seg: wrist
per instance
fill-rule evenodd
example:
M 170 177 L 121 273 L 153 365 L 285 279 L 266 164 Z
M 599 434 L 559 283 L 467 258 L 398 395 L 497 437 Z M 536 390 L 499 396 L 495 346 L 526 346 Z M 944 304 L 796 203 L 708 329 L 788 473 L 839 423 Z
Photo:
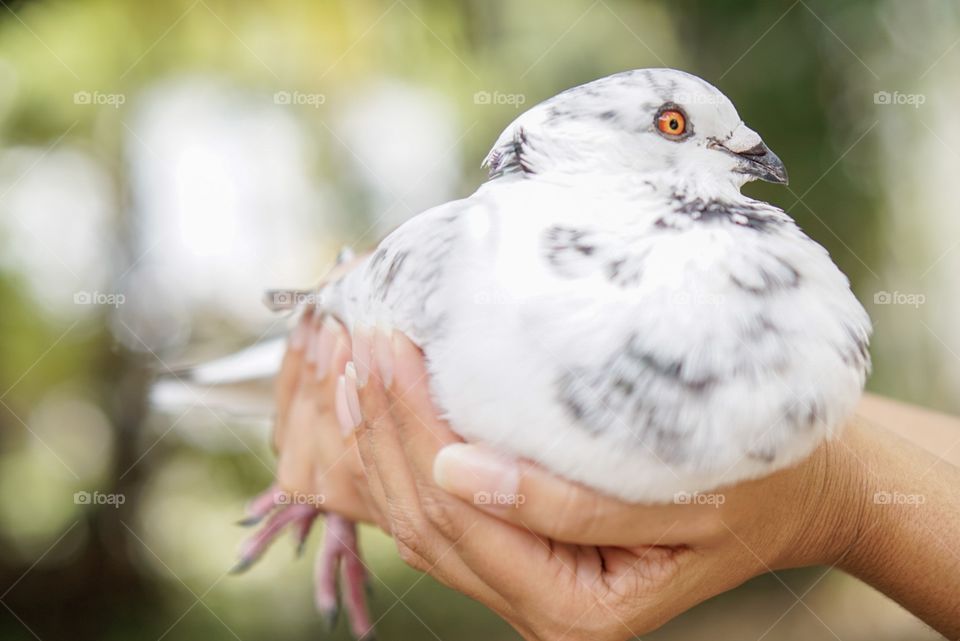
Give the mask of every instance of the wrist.
M 852 422 L 833 445 L 833 460 L 835 464 L 837 478 L 835 512 L 832 517 L 835 536 L 822 547 L 822 553 L 818 563 L 847 570 L 853 562 L 865 555 L 873 545 L 871 534 L 875 534 L 874 496 L 877 490 L 874 470 L 876 457 L 875 443 L 866 427 L 857 422 Z
M 871 442 L 862 454 L 861 467 L 869 472 L 869 481 L 861 501 L 863 510 L 857 534 L 837 564 L 839 568 L 871 585 L 899 603 L 948 637 L 960 639 L 960 559 L 951 547 L 960 529 L 960 470 L 882 428 L 863 428 Z M 935 466 L 939 466 L 936 475 L 928 474 Z
M 780 511 L 781 522 L 794 515 L 799 525 L 793 529 L 794 535 L 782 548 L 779 567 L 821 564 L 838 568 L 870 584 L 949 637 L 960 637 L 960 559 L 950 546 L 960 529 L 960 470 L 882 428 L 852 422 L 841 437 L 824 445 L 804 464 L 797 468 L 801 476 L 786 480 L 801 497 Z M 936 466 L 937 475 L 927 474 Z
M 919 515 L 912 498 L 916 489 L 910 486 L 909 465 L 894 454 L 903 443 L 893 442 L 894 436 L 881 428 L 872 428 L 862 425 L 855 428 L 855 436 L 860 446 L 854 464 L 861 478 L 860 497 L 849 497 L 847 509 L 856 512 L 856 528 L 842 553 L 832 564 L 852 575 L 874 585 L 890 568 L 890 563 L 883 560 L 896 558 L 898 552 L 893 548 L 905 541 L 908 546 L 915 540 L 904 532 L 911 518 Z
M 821 565 L 833 566 L 840 565 L 863 544 L 863 533 L 869 528 L 872 479 L 864 460 L 868 457 L 869 442 L 860 426 L 851 423 L 840 436 L 823 444 L 804 465 L 804 476 L 799 487 L 800 496 L 795 514 L 798 521 L 796 531 L 782 557 L 781 568 Z

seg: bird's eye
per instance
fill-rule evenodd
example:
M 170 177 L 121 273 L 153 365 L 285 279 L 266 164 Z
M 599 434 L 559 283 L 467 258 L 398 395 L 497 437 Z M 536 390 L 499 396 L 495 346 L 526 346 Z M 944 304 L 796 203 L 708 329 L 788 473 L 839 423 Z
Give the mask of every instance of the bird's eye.
M 669 136 L 678 136 L 683 134 L 686 129 L 686 119 L 683 113 L 675 109 L 667 109 L 660 112 L 657 118 L 657 126 L 660 132 Z

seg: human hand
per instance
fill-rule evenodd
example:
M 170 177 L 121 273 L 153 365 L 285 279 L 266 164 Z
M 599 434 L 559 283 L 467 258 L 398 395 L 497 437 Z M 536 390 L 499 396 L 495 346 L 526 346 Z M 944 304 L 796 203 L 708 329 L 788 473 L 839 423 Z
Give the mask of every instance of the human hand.
M 371 497 L 355 444 L 341 433 L 335 413 L 349 411 L 344 405 L 343 390 L 337 391 L 339 376 L 350 359 L 351 343 L 349 335 L 338 321 L 308 311 L 303 315 L 292 333 L 276 383 L 276 402 L 277 412 L 272 443 L 277 454 L 277 483 L 279 489 L 292 494 L 298 493 L 324 497 L 323 508 L 354 521 L 383 522 Z
M 889 524 L 890 511 L 879 521 L 864 499 L 875 487 L 862 457 L 873 458 L 870 435 L 853 425 L 841 439 L 825 444 L 800 465 L 760 479 L 667 505 L 637 505 L 624 503 L 555 477 L 529 462 L 510 460 L 482 446 L 462 444 L 436 412 L 430 397 L 420 350 L 402 336 L 378 334 L 373 340 L 375 359 L 355 349 L 354 360 L 370 362 L 370 375 L 348 376 L 347 393 L 361 410 L 345 428 L 356 426 L 361 457 L 372 493 L 405 561 L 493 608 L 528 639 L 622 639 L 644 634 L 700 602 L 769 570 L 820 563 L 838 565 L 862 576 L 884 562 L 875 557 L 877 523 Z M 491 500 L 477 505 L 476 493 Z

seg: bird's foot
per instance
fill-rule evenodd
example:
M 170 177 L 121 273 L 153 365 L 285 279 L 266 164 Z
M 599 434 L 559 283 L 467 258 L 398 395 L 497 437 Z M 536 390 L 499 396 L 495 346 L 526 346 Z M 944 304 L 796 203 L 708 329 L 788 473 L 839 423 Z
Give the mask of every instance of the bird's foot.
M 254 564 L 288 526 L 292 527 L 297 545 L 297 555 L 302 554 L 307 537 L 315 521 L 322 511 L 314 505 L 290 504 L 286 500 L 287 494 L 273 484 L 268 490 L 254 498 L 249 504 L 246 517 L 238 523 L 244 526 L 255 526 L 266 518 L 266 523 L 242 544 L 238 561 L 231 571 L 233 573 L 242 573 Z
M 339 613 L 341 600 L 345 604 L 350 632 L 358 639 L 373 640 L 373 627 L 366 601 L 368 576 L 360 557 L 355 523 L 337 514 L 327 514 L 323 546 L 316 559 L 315 572 L 315 604 L 330 629 L 334 628 Z M 292 527 L 297 546 L 298 557 L 302 552 L 314 521 L 324 512 L 313 505 L 289 504 L 286 500 L 287 494 L 274 485 L 250 502 L 247 509 L 247 516 L 239 523 L 244 526 L 254 526 L 267 519 L 263 526 L 242 544 L 238 562 L 231 571 L 239 574 L 256 563 L 275 540 L 288 527 Z
M 336 514 L 328 514 L 326 521 L 323 549 L 316 559 L 315 574 L 315 596 L 316 606 L 331 629 L 335 624 L 340 608 L 341 597 L 346 608 L 349 627 L 355 638 L 369 641 L 373 640 L 373 627 L 366 601 L 368 585 L 368 576 L 360 557 L 355 523 Z M 340 573 L 340 582 L 338 591 L 338 569 Z

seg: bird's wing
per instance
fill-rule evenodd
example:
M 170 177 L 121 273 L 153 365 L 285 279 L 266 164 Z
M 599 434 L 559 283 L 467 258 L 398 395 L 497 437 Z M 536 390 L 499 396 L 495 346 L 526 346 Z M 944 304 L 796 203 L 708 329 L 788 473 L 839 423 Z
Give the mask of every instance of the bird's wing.
M 447 311 L 444 301 L 438 299 L 443 285 L 456 261 L 455 253 L 464 218 L 476 204 L 469 199 L 450 202 L 428 210 L 407 221 L 384 239 L 373 253 L 358 267 L 324 289 L 321 294 L 321 307 L 336 316 L 350 328 L 358 323 L 371 324 L 382 322 L 405 333 L 422 348 L 443 331 Z

